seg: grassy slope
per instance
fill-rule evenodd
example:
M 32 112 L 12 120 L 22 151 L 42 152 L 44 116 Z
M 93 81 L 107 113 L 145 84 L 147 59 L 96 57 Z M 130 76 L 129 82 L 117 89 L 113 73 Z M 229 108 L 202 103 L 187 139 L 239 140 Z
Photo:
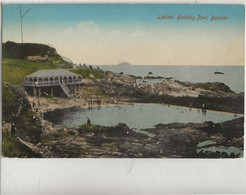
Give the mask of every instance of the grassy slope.
M 74 72 L 73 73 L 81 75 L 83 78 L 86 78 L 91 74 L 95 76 L 95 78 L 100 79 L 105 75 L 101 72 L 93 69 L 85 68 L 80 68 L 78 69 L 73 70 L 70 72 Z
M 33 117 L 35 116 L 33 112 L 33 111 L 28 110 L 28 111 L 22 114 L 21 117 L 21 124 L 23 128 L 22 135 L 28 137 L 27 142 L 28 140 L 33 143 L 38 143 L 40 141 L 40 137 L 42 133 L 42 128 L 40 124 L 40 121 L 36 118 Z
M 3 156 L 12 158 L 14 157 L 23 158 L 27 158 L 40 157 L 40 156 L 36 154 L 29 148 L 23 144 L 15 137 L 14 137 L 9 133 L 3 132 L 2 137 L 2 154 Z
M 72 64 L 69 63 L 63 60 L 60 55 L 58 55 L 55 49 L 47 45 L 34 43 L 26 43 L 22 44 L 9 41 L 2 44 L 2 57 L 3 55 L 2 63 L 3 81 L 4 81 L 11 85 L 19 85 L 23 84 L 24 77 L 35 72 L 38 70 L 47 69 L 53 69 L 62 68 L 67 69 L 72 68 Z M 81 68 L 76 70 L 72 70 L 72 72 L 82 75 L 84 79 L 85 78 L 92 74 L 97 78 L 102 78 L 104 74 L 99 71 L 86 68 Z M 42 56 L 49 55 L 49 60 L 45 62 L 30 62 L 25 59 L 28 56 L 34 56 L 37 55 Z
M 3 94 L 2 101 L 2 120 L 5 121 L 11 120 L 12 116 L 17 112 L 18 108 L 18 101 L 16 95 L 4 85 L 2 85 L 2 90 Z
M 30 62 L 24 59 L 20 59 L 4 58 L 2 60 L 2 69 L 3 75 L 2 79 L 6 82 L 11 85 L 22 85 L 25 77 L 26 76 L 35 72 L 38 70 L 47 69 L 55 69 L 59 68 L 59 65 L 65 63 L 61 58 L 60 56 L 52 56 L 51 58 L 50 56 L 50 61 L 42 62 Z M 61 68 L 69 68 L 68 64 Z
M 60 55 L 58 55 L 55 49 L 47 45 L 34 43 L 26 43 L 22 44 L 8 41 L 8 42 L 2 44 L 2 57 L 3 55 L 2 64 L 3 80 L 9 84 L 14 85 L 20 85 L 24 82 L 24 77 L 38 70 L 45 69 L 56 69 L 60 67 L 66 69 L 71 68 L 71 64 L 63 60 Z M 44 62 L 30 62 L 25 59 L 28 56 L 44 56 L 49 55 L 49 60 Z
M 19 85 L 23 84 L 25 76 L 29 75 L 39 70 L 46 69 L 58 69 L 60 64 L 64 64 L 66 65 L 61 68 L 68 69 L 70 65 L 68 63 L 64 62 L 60 56 L 52 56 L 51 58 L 50 56 L 50 61 L 42 62 L 28 62 L 28 61 L 24 59 L 20 59 L 4 58 L 2 59 L 2 63 L 3 81 L 4 81 L 11 85 Z M 94 74 L 95 78 L 99 79 L 103 77 L 103 73 L 99 71 L 87 68 L 81 68 L 74 70 L 70 71 L 76 74 L 82 75 L 83 78 L 87 78 L 90 74 Z

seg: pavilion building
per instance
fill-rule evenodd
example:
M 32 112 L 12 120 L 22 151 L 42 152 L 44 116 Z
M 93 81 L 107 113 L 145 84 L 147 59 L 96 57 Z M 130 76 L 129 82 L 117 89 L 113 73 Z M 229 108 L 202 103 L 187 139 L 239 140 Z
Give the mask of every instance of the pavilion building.
M 64 95 L 71 98 L 73 94 L 75 94 L 79 89 L 82 83 L 82 76 L 73 73 L 67 70 L 63 69 L 55 69 L 51 70 L 40 70 L 32 74 L 25 77 L 23 87 L 24 85 L 25 89 L 30 95 L 42 97 L 40 96 L 52 96 L 50 97 L 57 96 L 64 96 Z

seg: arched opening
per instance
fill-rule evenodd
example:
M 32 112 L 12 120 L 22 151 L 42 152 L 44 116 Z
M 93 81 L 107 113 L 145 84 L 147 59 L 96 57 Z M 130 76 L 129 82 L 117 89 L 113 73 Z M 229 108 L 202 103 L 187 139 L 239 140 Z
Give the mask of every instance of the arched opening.
M 80 81 L 81 83 L 82 78 L 80 75 L 78 78 L 79 83 Z
M 50 78 L 50 84 L 54 84 L 54 79 L 52 78 Z
M 38 84 L 37 78 L 34 78 L 34 84 L 38 85 L 36 84 Z
M 38 79 L 38 84 L 41 85 L 43 84 L 43 79 L 41 78 Z
M 47 85 L 48 83 L 48 78 L 44 78 L 44 84 Z
M 57 77 L 55 77 L 55 84 L 58 84 L 59 82 L 59 78 Z
M 72 83 L 72 77 L 68 77 L 68 83 Z
M 65 83 L 67 83 L 67 77 L 63 77 L 64 84 Z
M 76 77 L 74 75 L 73 80 L 74 84 L 76 81 Z
M 24 83 L 27 84 L 29 84 L 29 78 L 27 77 L 25 77 Z
M 33 84 L 32 79 L 33 78 L 26 78 L 27 80 L 26 79 L 25 83 L 32 84 Z

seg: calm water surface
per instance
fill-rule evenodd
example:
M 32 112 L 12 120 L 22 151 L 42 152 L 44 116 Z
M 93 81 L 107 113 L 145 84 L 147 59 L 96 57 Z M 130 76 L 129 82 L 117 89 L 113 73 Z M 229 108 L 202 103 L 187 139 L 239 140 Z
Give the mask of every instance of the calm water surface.
M 160 123 L 164 124 L 176 122 L 183 123 L 187 123 L 191 122 L 196 123 L 202 123 L 206 121 L 221 122 L 229 120 L 236 118 L 234 114 L 218 112 L 208 111 L 204 113 L 195 109 L 191 109 L 183 107 L 179 107 L 163 105 L 159 104 L 135 104 L 133 105 L 120 105 L 110 106 L 94 107 L 89 109 L 85 108 L 78 108 L 80 107 L 73 108 L 56 110 L 52 112 L 45 113 L 44 117 L 55 125 L 70 127 L 80 126 L 87 123 L 87 117 L 90 118 L 92 124 L 96 125 L 109 126 L 117 125 L 119 123 L 125 123 L 131 128 L 137 131 L 141 129 L 150 128 Z

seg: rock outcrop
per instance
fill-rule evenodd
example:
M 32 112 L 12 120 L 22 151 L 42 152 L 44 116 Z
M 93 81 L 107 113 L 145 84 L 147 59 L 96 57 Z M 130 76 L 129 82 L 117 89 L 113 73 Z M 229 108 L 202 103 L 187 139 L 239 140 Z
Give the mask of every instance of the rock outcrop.
M 127 98 L 131 101 L 139 102 L 144 103 L 160 103 L 191 107 L 196 107 L 194 108 L 222 111 L 238 113 L 244 113 L 244 93 L 237 94 L 231 91 L 229 87 L 222 83 L 198 83 L 194 84 L 189 82 L 172 81 L 174 80 L 167 79 L 162 82 L 154 84 L 138 83 L 136 78 L 132 76 L 123 74 L 118 74 L 109 71 L 105 73 L 105 79 L 98 80 L 93 82 L 93 88 L 90 82 L 85 81 L 82 90 L 86 90 L 88 86 L 95 89 L 105 96 L 112 98 L 123 99 Z
M 96 126 L 87 124 L 77 128 L 60 129 L 52 134 L 46 135 L 42 138 L 45 141 L 38 147 L 49 149 L 53 157 L 84 158 L 123 158 L 205 158 L 233 158 L 240 157 L 240 155 L 234 152 L 227 153 L 228 148 L 230 150 L 234 149 L 243 152 L 243 126 L 244 118 L 241 118 L 221 123 L 206 122 L 199 124 L 192 123 L 186 124 L 179 123 L 165 124 L 160 124 L 153 128 L 143 130 L 155 134 L 155 137 L 152 138 L 140 133 L 136 133 L 125 124 L 121 123 L 115 126 L 110 127 Z M 233 129 L 235 133 L 228 133 L 228 129 Z M 224 152 L 212 152 L 216 150 L 224 150 Z M 203 144 L 197 145 L 200 143 L 205 143 Z M 213 150 L 210 151 L 211 146 Z
M 50 60 L 49 59 L 48 55 L 44 55 L 46 56 L 27 56 L 26 59 L 27 61 L 34 62 L 42 62 Z

